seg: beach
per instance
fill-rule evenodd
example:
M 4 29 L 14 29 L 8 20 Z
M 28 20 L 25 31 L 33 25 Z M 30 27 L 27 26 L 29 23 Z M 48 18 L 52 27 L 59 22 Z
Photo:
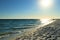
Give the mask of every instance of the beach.
M 59 35 L 60 31 L 60 27 L 59 23 L 60 25 L 60 20 L 58 19 L 56 20 L 55 20 L 52 22 L 44 26 L 37 29 L 33 32 L 32 31 L 28 32 L 17 38 L 15 39 L 18 40 L 60 40 L 59 37 L 60 39 L 60 33 Z M 33 30 L 34 30 L 34 29 L 33 28 Z
M 20 31 L 17 32 L 17 31 L 14 32 L 9 34 L 7 33 L 9 35 L 5 35 L 5 38 L 3 35 L 1 39 L 0 37 L 0 40 L 60 40 L 60 19 L 52 19 L 50 20 L 46 23 L 44 23 L 38 26 L 33 28 L 27 29 Z

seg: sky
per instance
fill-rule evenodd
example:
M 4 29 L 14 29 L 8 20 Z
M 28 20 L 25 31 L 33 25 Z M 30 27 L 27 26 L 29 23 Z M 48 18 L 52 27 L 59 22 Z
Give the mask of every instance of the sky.
M 60 0 L 0 0 L 0 19 L 30 19 L 30 18 L 34 19 L 47 18 L 60 18 Z

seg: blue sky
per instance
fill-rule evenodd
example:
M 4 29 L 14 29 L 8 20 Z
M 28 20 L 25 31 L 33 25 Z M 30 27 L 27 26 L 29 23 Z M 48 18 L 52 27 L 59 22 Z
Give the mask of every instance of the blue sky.
M 0 0 L 0 20 L 2 18 L 2 19 L 5 19 L 6 18 L 6 19 L 13 19 L 14 18 L 14 19 L 21 19 L 22 18 L 23 19 L 23 18 L 26 18 L 27 19 L 27 18 L 41 18 L 41 17 L 45 17 L 46 16 L 46 17 L 50 17 L 51 16 L 51 17 L 56 17 L 56 18 L 59 18 L 60 17 L 60 0 L 56 0 L 54 1 L 54 6 L 51 8 L 50 9 L 45 9 L 45 11 L 42 10 L 41 7 L 39 8 L 37 3 L 38 3 L 37 0 Z M 47 11 L 45 12 L 45 11 Z

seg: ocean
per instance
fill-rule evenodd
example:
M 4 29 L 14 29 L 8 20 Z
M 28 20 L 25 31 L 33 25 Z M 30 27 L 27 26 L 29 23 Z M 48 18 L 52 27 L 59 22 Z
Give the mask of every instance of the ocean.
M 1 36 L 5 37 L 3 35 L 8 35 L 9 34 L 11 35 L 11 34 L 17 34 L 17 33 L 20 33 L 20 34 L 26 31 L 27 29 L 32 29 L 32 28 L 38 27 L 41 23 L 40 19 L 0 19 L 0 38 L 2 38 Z M 5 36 L 6 37 L 6 36 Z

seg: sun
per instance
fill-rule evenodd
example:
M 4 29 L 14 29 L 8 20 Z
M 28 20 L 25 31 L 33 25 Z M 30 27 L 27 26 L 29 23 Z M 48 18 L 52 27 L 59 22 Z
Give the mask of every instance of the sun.
M 51 7 L 53 3 L 53 1 L 51 0 L 38 0 L 39 7 L 40 6 L 43 8 Z

